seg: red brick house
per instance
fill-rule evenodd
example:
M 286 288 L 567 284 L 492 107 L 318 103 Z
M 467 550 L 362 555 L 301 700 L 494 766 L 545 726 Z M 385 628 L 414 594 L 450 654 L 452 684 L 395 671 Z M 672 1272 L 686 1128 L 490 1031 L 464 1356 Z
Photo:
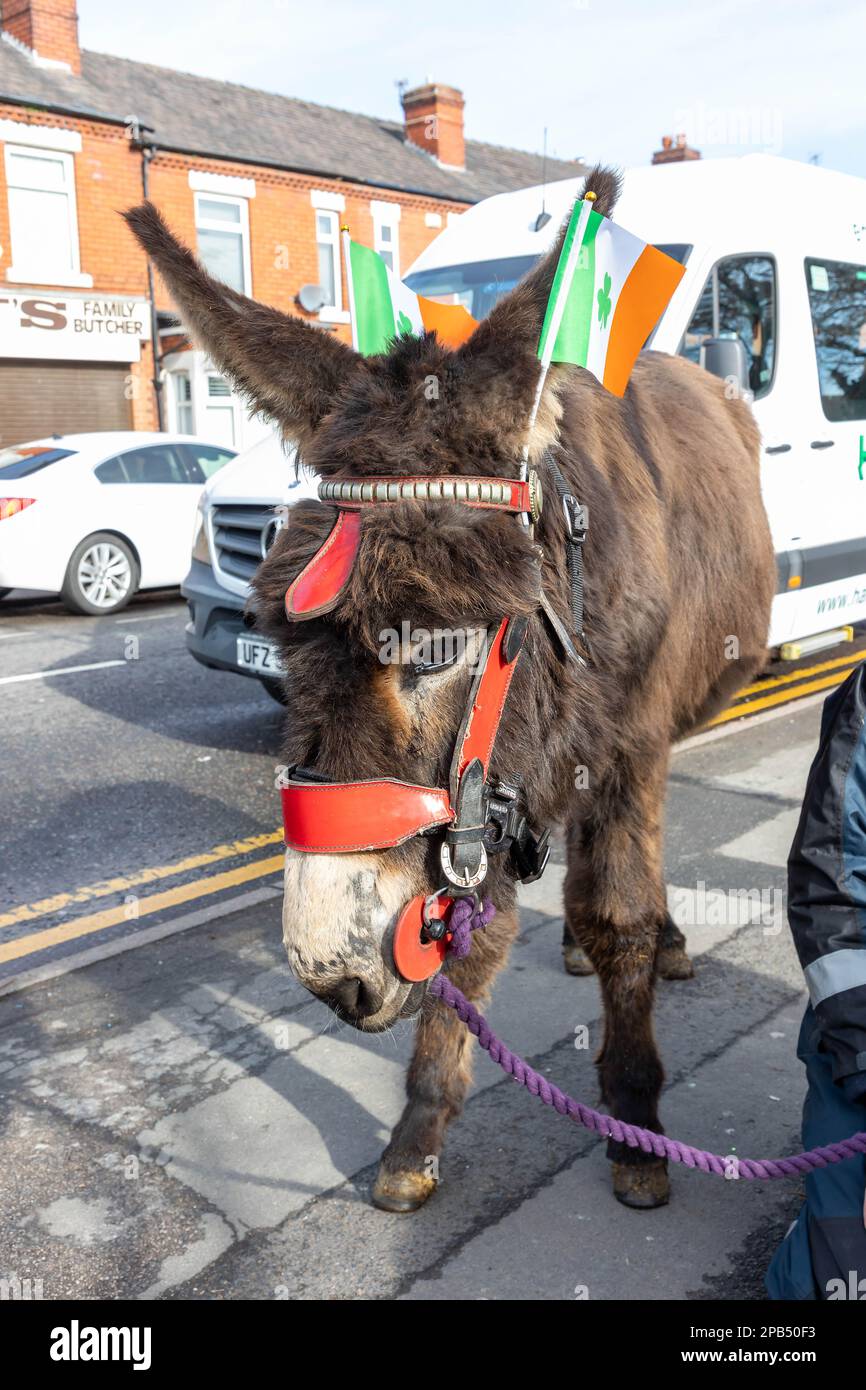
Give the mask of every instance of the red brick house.
M 0 446 L 49 433 L 97 428 L 183 429 L 242 446 L 262 432 L 203 354 L 188 347 L 162 284 L 150 285 L 147 262 L 116 212 L 141 199 L 143 182 L 178 232 L 222 279 L 255 298 L 303 315 L 297 294 L 304 285 L 321 285 L 325 305 L 305 317 L 348 338 L 348 317 L 339 248 L 339 225 L 346 220 L 357 239 L 376 248 L 400 274 L 450 219 L 484 196 L 541 182 L 541 157 L 464 139 L 462 93 L 433 83 L 403 93 L 404 123 L 387 121 L 79 49 L 75 0 L 0 0 Z M 582 166 L 548 159 L 548 178 L 575 177 Z

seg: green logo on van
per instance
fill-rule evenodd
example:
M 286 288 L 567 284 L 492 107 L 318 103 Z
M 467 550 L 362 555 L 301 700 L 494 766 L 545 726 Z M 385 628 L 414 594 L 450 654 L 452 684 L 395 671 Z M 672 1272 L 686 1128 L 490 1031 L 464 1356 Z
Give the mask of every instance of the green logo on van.
M 866 464 L 866 448 L 864 448 L 864 436 L 860 435 L 859 440 L 860 452 L 858 472 L 859 480 L 864 481 L 864 464 Z

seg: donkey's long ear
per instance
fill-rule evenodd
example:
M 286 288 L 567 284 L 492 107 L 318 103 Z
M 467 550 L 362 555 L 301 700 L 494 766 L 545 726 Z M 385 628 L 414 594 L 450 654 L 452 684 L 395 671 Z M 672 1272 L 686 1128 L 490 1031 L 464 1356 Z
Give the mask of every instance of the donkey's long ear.
M 182 314 L 185 327 L 253 406 L 273 417 L 287 437 L 305 444 L 360 361 L 352 349 L 327 333 L 311 327 L 296 318 L 245 297 L 215 280 L 174 236 L 153 204 L 146 202 L 122 215 L 158 269 Z
M 553 246 L 513 290 L 503 297 L 460 350 L 465 370 L 468 409 L 477 408 L 480 416 L 496 420 L 501 437 L 507 435 L 509 449 L 526 443 L 526 427 L 531 411 L 539 375 L 537 346 L 568 223 L 566 219 Z M 557 388 L 568 369 L 554 366 L 550 370 L 531 447 L 541 449 L 555 435 L 559 412 Z M 620 192 L 622 176 L 616 170 L 599 165 L 587 175 L 579 197 L 590 191 L 596 193 L 595 210 L 610 217 Z

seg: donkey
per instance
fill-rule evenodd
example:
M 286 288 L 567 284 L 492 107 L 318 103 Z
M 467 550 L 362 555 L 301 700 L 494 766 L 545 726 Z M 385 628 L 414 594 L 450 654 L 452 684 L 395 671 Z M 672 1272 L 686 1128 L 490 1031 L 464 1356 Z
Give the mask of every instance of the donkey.
M 655 979 L 691 974 L 684 938 L 667 914 L 662 855 L 663 803 L 671 743 L 705 723 L 762 664 L 775 581 L 774 555 L 759 486 L 759 435 L 748 407 L 705 371 L 681 358 L 644 351 L 621 400 L 576 366 L 552 367 L 533 429 L 527 429 L 539 372 L 536 348 L 562 239 L 491 312 L 457 351 L 430 335 L 399 337 L 384 355 L 362 358 L 340 340 L 216 283 L 171 233 L 151 204 L 127 212 L 127 222 L 163 277 L 190 331 L 255 408 L 271 416 L 322 480 L 373 477 L 515 477 L 525 447 L 549 494 L 534 529 L 499 511 L 409 500 L 364 510 L 354 565 L 335 605 L 304 622 L 286 621 L 286 590 L 324 543 L 336 520 L 333 505 L 299 502 L 254 579 L 252 609 L 257 627 L 277 643 L 286 676 L 285 763 L 314 766 L 332 779 L 391 778 L 444 786 L 472 675 L 473 651 L 504 616 L 525 620 L 525 637 L 494 747 L 492 769 L 518 784 L 532 825 L 564 824 L 567 848 L 564 902 L 566 967 L 597 972 L 604 1005 L 604 1038 L 596 1060 L 603 1101 L 616 1117 L 658 1131 L 663 1071 L 651 1025 Z M 372 1200 L 392 1212 L 416 1210 L 434 1189 L 430 1157 L 441 1152 L 446 1126 L 461 1110 L 469 1081 L 471 1040 L 458 1019 L 395 969 L 391 939 L 402 907 L 414 895 L 435 893 L 442 881 L 435 840 L 422 834 L 392 848 L 349 853 L 286 853 L 283 929 L 288 959 L 299 981 L 358 1029 L 372 1033 L 414 1016 L 417 1037 L 407 1080 L 407 1104 L 381 1160 Z M 492 855 L 484 891 L 498 911 L 490 926 L 474 934 L 471 954 L 444 967 L 465 996 L 482 1007 L 518 930 L 515 871 L 510 855 Z M 541 587 L 561 625 L 569 615 L 565 520 L 555 496 L 553 461 L 590 519 L 584 555 L 586 664 L 568 658 L 539 605 Z M 615 1197 L 633 1207 L 659 1207 L 670 1196 L 665 1161 L 608 1141 Z M 383 639 L 410 631 L 467 633 L 455 659 L 442 663 L 382 659 Z M 599 211 L 610 216 L 619 190 L 618 175 L 599 167 L 585 181 Z

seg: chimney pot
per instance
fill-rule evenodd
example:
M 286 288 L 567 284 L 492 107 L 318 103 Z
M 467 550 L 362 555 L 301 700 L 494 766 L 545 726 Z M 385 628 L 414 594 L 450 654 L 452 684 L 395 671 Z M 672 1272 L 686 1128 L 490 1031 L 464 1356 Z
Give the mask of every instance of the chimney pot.
M 678 133 L 675 139 L 669 135 L 662 136 L 661 143 L 662 148 L 652 154 L 652 165 L 676 163 L 700 159 L 700 152 L 689 147 L 685 133 Z

